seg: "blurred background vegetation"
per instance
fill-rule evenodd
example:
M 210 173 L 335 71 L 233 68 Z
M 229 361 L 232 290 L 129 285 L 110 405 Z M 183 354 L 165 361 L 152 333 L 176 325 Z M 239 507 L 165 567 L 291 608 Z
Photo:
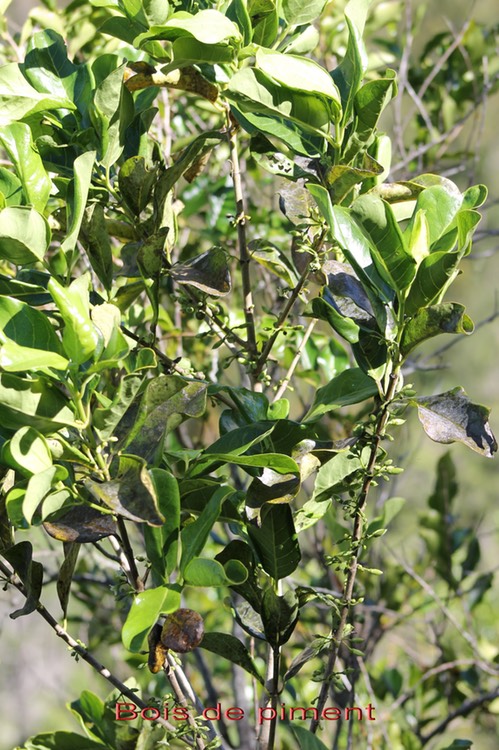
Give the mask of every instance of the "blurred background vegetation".
M 426 171 L 426 158 L 434 163 L 427 168 L 447 175 L 463 188 L 478 181 L 487 184 L 490 193 L 474 252 L 464 261 L 462 277 L 453 286 L 453 297 L 463 302 L 478 328 L 471 338 L 455 342 L 439 354 L 434 344 L 427 344 L 426 359 L 415 364 L 417 369 L 406 377 L 422 393 L 442 392 L 458 381 L 475 400 L 492 408 L 491 426 L 499 433 L 499 393 L 498 382 L 499 318 L 494 318 L 499 309 L 499 151 L 497 137 L 499 114 L 499 63 L 497 9 L 489 0 L 429 0 L 422 2 L 375 2 L 367 44 L 371 54 L 381 55 L 384 64 L 399 70 L 402 58 L 402 78 L 409 67 L 423 66 L 422 75 L 426 77 L 455 39 L 462 37 L 456 49 L 454 70 L 445 60 L 433 81 L 450 91 L 468 82 L 478 106 L 454 133 L 451 146 L 445 151 L 437 145 L 423 158 L 420 171 Z M 36 731 L 75 726 L 64 705 L 69 696 L 76 696 L 83 687 L 102 693 L 101 679 L 65 654 L 65 645 L 56 640 L 40 618 L 19 618 L 13 628 L 7 617 L 21 596 L 11 592 L 12 601 L 3 595 L 0 601 L 0 648 L 2 727 L 0 746 L 7 750 Z M 390 494 L 407 498 L 407 512 L 400 515 L 386 538 L 386 545 L 398 554 L 417 556 L 421 540 L 414 522 L 433 490 L 437 462 L 447 449 L 428 441 L 417 426 L 413 415 L 399 433 L 393 451 L 406 472 L 391 481 Z M 453 509 L 463 525 L 474 528 L 482 546 L 481 570 L 497 569 L 497 546 L 499 542 L 499 507 L 496 501 L 499 465 L 456 445 L 451 449 L 460 490 Z M 399 103 L 398 121 L 396 106 L 390 107 L 384 126 L 398 146 L 398 160 L 423 141 L 413 123 L 402 133 L 399 125 L 418 105 L 406 92 Z M 429 87 L 420 113 L 419 128 L 433 127 L 436 142 L 445 125 L 446 108 L 451 107 L 450 99 L 439 103 L 437 87 Z M 498 576 L 495 587 L 482 601 L 477 617 L 484 625 L 484 640 L 494 642 L 499 614 Z M 475 750 L 497 750 L 497 737 L 493 726 L 482 726 L 475 718 L 454 735 L 473 737 Z M 6 10 L 11 35 L 19 33 L 34 3 L 29 0 L 16 0 Z M 440 33 L 450 35 L 441 39 L 441 49 L 429 50 L 426 45 Z M 97 657 L 113 665 L 113 653 L 96 652 Z M 407 61 L 407 31 L 412 24 L 412 48 Z M 488 45 L 484 44 L 481 27 L 488 27 Z M 89 644 L 93 635 L 82 631 L 80 635 Z M 395 177 L 402 178 L 406 167 L 402 165 Z M 324 14 L 324 30 L 328 28 L 328 9 Z M 495 93 L 487 94 L 487 87 L 492 88 L 495 75 Z M 328 5 L 333 15 L 339 3 Z M 12 647 L 22 642 L 22 650 Z

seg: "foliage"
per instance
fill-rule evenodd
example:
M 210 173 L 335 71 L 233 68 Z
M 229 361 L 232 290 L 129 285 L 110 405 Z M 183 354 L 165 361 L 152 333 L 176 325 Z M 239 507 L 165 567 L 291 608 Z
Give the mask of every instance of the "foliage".
M 435 490 L 418 522 L 424 544 L 415 568 L 376 543 L 396 515 L 408 512 L 395 496 L 373 507 L 373 489 L 401 471 L 386 447 L 412 409 L 432 441 L 462 444 L 488 458 L 498 450 L 485 407 L 473 402 L 459 386 L 442 394 L 419 394 L 403 380 L 419 347 L 440 334 L 469 335 L 474 327 L 462 304 L 446 296 L 468 255 L 487 191 L 481 184 L 462 189 L 447 177 L 422 171 L 391 182 L 389 138 L 378 129 L 381 115 L 398 91 L 395 72 L 373 67 L 362 39 L 370 34 L 369 0 L 351 0 L 343 11 L 305 0 L 234 0 L 230 2 L 74 1 L 61 13 L 49 0 L 30 17 L 21 34 L 17 61 L 5 40 L 2 50 L 0 143 L 7 165 L 0 168 L 0 396 L 2 576 L 27 596 L 12 618 L 39 612 L 83 660 L 98 668 L 90 649 L 73 640 L 42 604 L 47 569 L 39 560 L 39 529 L 57 544 L 57 591 L 64 619 L 74 618 L 73 597 L 79 593 L 94 621 L 95 640 L 109 646 L 120 638 L 135 681 L 125 684 L 111 675 L 114 692 L 104 700 L 86 690 L 70 707 L 88 738 L 62 731 L 31 737 L 24 748 L 155 747 L 166 737 L 172 746 L 290 748 L 350 747 L 352 740 L 368 747 L 421 748 L 443 735 L 452 719 L 494 703 L 492 643 L 463 631 L 464 645 L 450 631 L 462 622 L 451 608 L 459 601 L 472 614 L 492 585 L 492 573 L 479 571 L 480 545 L 473 529 L 461 526 L 451 507 L 458 487 L 450 454 L 439 461 Z M 406 634 L 406 619 L 417 632 L 418 609 L 433 617 L 433 661 L 392 662 L 383 644 L 395 632 Z M 455 61 L 436 77 L 428 115 L 438 129 L 440 107 Z M 351 706 L 378 707 L 379 723 L 353 722 Z M 454 93 L 456 112 L 446 103 L 444 116 L 454 122 L 470 95 L 467 87 Z M 434 41 L 409 79 L 430 88 L 425 67 Z M 288 710 L 297 701 L 311 721 L 306 729 Z M 332 66 L 320 55 L 326 39 L 337 58 Z M 195 657 L 205 683 L 188 673 Z M 101 592 L 102 574 L 116 596 Z M 227 715 L 227 706 L 241 709 L 239 718 Z M 110 621 L 94 611 L 99 600 Z

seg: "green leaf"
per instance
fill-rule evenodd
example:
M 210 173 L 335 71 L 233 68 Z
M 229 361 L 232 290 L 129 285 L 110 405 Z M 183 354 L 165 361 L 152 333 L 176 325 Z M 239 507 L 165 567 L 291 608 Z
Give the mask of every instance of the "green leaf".
M 44 217 L 33 208 L 21 206 L 11 206 L 3 209 L 0 213 L 0 258 L 18 265 L 28 264 L 43 260 L 51 239 L 50 227 Z
M 52 466 L 52 456 L 46 439 L 36 430 L 33 427 L 25 426 L 16 431 L 15 435 L 8 441 L 4 445 L 2 449 L 2 460 L 17 471 L 28 477 L 39 473 Z
M 434 441 L 446 444 L 454 442 L 460 442 L 482 455 L 490 458 L 497 450 L 497 443 L 490 427 L 488 420 L 490 410 L 483 406 L 470 402 L 465 392 L 460 386 L 450 391 L 431 397 L 425 397 L 417 398 L 414 402 L 418 409 L 419 418 L 427 435 Z
M 30 477 L 26 490 L 25 497 L 22 506 L 23 514 L 28 524 L 31 524 L 33 518 L 39 506 L 59 480 L 67 478 L 67 472 L 63 467 L 55 466 L 51 466 L 36 474 Z
M 70 358 L 72 362 L 79 365 L 87 361 L 91 356 L 98 358 L 103 349 L 103 338 L 101 333 L 91 320 L 90 315 L 89 292 L 90 274 L 83 274 L 72 281 L 69 287 L 65 287 L 59 283 L 55 277 L 51 277 L 48 283 L 48 289 L 58 308 L 64 321 L 64 327 L 62 340 L 65 353 Z
M 323 502 L 328 500 L 343 490 L 345 481 L 360 469 L 363 465 L 362 461 L 358 457 L 354 456 L 348 451 L 343 451 L 334 456 L 321 467 L 318 472 L 316 478 L 312 497 L 312 501 L 319 502 Z M 368 458 L 369 451 L 365 449 L 363 458 Z
M 199 417 L 204 413 L 206 406 L 206 394 L 207 386 L 202 383 L 188 381 L 177 375 L 161 375 L 149 382 L 145 390 L 134 425 L 125 441 L 124 447 L 131 453 L 148 459 L 161 456 L 164 438 L 166 434 L 177 427 L 186 419 L 190 417 Z
M 340 313 L 325 298 L 315 298 L 312 302 L 312 312 L 316 318 L 327 321 L 337 333 L 350 343 L 356 343 L 359 339 L 359 327 L 355 321 L 349 318 L 345 317 Z
M 20 346 L 13 341 L 8 339 L 2 340 L 2 336 L 0 333 L 0 368 L 6 372 L 17 372 L 36 371 L 47 372 L 48 368 L 52 368 L 56 370 L 63 371 L 69 366 L 69 361 L 59 354 L 38 349 Z
M 110 292 L 113 281 L 113 259 L 111 245 L 106 222 L 104 207 L 99 203 L 92 203 L 86 210 L 82 222 L 80 236 L 81 242 L 87 253 L 92 268 L 103 285 L 106 291 Z
M 153 526 L 162 526 L 165 520 L 159 510 L 158 501 L 154 484 L 147 470 L 147 464 L 143 459 L 133 455 L 120 454 L 118 478 L 99 483 L 89 479 L 85 482 L 85 486 L 96 499 L 101 501 L 119 515 L 137 522 L 145 522 Z
M 268 641 L 273 647 L 278 647 L 286 643 L 291 636 L 297 623 L 299 611 L 298 606 L 298 600 L 294 591 L 290 590 L 286 592 L 283 596 L 278 596 L 270 586 L 264 592 L 262 599 L 262 610 L 261 614 L 266 637 Z
M 283 14 L 285 19 L 290 26 L 297 26 L 311 23 L 321 14 L 327 0 L 283 0 L 282 5 Z
M 206 473 L 208 469 L 211 465 L 220 465 L 220 462 L 211 458 L 211 454 L 225 454 L 230 452 L 231 455 L 238 456 L 244 453 L 254 445 L 258 444 L 264 440 L 272 433 L 274 426 L 266 422 L 258 422 L 239 428 L 230 431 L 223 435 L 213 443 L 203 452 L 198 460 L 192 467 L 189 472 L 189 477 L 194 477 L 202 473 Z
M 13 430 L 26 425 L 32 426 L 43 434 L 51 433 L 64 426 L 76 426 L 75 418 L 69 402 L 59 389 L 44 379 L 38 378 L 24 379 L 10 373 L 1 373 L 0 378 L 0 421 Z
M 268 51 L 260 47 L 256 54 L 256 66 L 271 78 L 287 88 L 317 95 L 325 98 L 329 103 L 335 119 L 340 116 L 340 95 L 331 77 L 323 67 L 308 59 L 301 56 Z
M 315 395 L 314 402 L 305 416 L 305 421 L 313 421 L 324 414 L 341 407 L 359 403 L 379 393 L 376 382 L 359 368 L 351 368 L 344 371 L 335 377 L 325 386 L 318 389 Z
M 93 413 L 93 426 L 97 429 L 102 440 L 106 440 L 112 435 L 127 411 L 134 401 L 138 393 L 144 378 L 142 373 L 133 372 L 120 379 L 112 401 L 108 406 L 95 409 Z
M 44 211 L 52 186 L 51 181 L 45 170 L 42 160 L 33 142 L 30 128 L 26 123 L 15 122 L 0 128 L 0 141 L 13 165 L 22 184 L 27 201 L 35 209 L 40 212 Z M 40 243 L 40 239 L 36 237 L 32 239 L 37 247 Z M 46 229 L 41 237 L 46 237 Z
M 361 85 L 368 63 L 366 51 L 362 40 L 362 36 L 365 19 L 371 0 L 351 0 L 345 9 L 345 17 L 349 32 L 347 50 L 339 66 L 330 73 L 341 95 L 341 101 L 343 112 L 342 122 L 345 126 L 351 117 L 354 99 Z
M 229 561 L 225 567 L 217 560 L 194 557 L 186 567 L 185 572 L 185 585 L 201 587 L 215 587 L 235 585 L 240 585 L 244 583 L 248 576 L 248 572 L 242 563 L 236 560 Z
M 200 644 L 200 647 L 228 660 L 234 664 L 239 666 L 258 680 L 263 685 L 264 681 L 247 649 L 239 639 L 229 634 L 216 632 L 206 632 Z
M 74 176 L 69 184 L 66 198 L 67 232 L 66 236 L 61 245 L 63 252 L 68 253 L 73 251 L 77 242 L 83 218 L 89 191 L 91 184 L 93 167 L 95 162 L 96 155 L 96 151 L 89 151 L 78 156 L 74 162 L 73 169 Z
M 121 194 L 127 204 L 138 217 L 147 205 L 151 197 L 153 187 L 157 177 L 157 169 L 148 169 L 145 158 L 140 156 L 134 156 L 127 160 L 120 169 L 118 176 L 118 183 Z
M 153 467 L 149 472 L 153 482 L 158 502 L 159 511 L 165 520 L 161 527 L 145 526 L 144 533 L 147 555 L 154 572 L 163 580 L 174 571 L 177 566 L 180 528 L 180 495 L 177 481 L 173 475 L 163 469 Z
M 18 177 L 4 167 L 0 167 L 0 192 L 3 196 L 4 204 L 1 208 L 5 206 L 16 206 L 23 203 L 23 197 L 22 184 Z
M 347 166 L 342 164 L 333 166 L 329 168 L 326 174 L 326 178 L 329 191 L 333 204 L 342 204 L 348 197 L 355 186 L 360 185 L 368 180 L 371 182 L 380 176 L 383 172 L 383 167 L 371 157 L 367 154 L 364 154 L 362 166 L 358 167 Z
M 409 321 L 405 327 L 401 342 L 401 353 L 405 356 L 422 342 L 434 336 L 445 333 L 470 335 L 474 329 L 473 321 L 465 313 L 465 307 L 457 303 L 444 303 L 446 304 L 435 305 L 420 309 Z
M 217 297 L 224 296 L 231 291 L 231 279 L 229 270 L 227 253 L 221 247 L 215 247 L 185 263 L 176 264 L 169 271 L 170 275 L 177 283 L 195 287 L 210 296 Z
M 70 731 L 56 730 L 57 731 L 40 733 L 26 740 L 23 750 L 102 750 L 103 746 L 102 743 L 94 741 L 85 736 Z
M 177 39 L 173 42 L 172 48 L 175 62 L 179 65 L 184 65 L 189 63 L 204 64 L 227 64 L 233 61 L 235 54 L 235 50 L 226 44 L 207 44 L 190 37 L 185 36 Z
M 248 601 L 256 612 L 260 612 L 261 596 L 262 592 L 257 573 L 257 562 L 253 552 L 248 543 L 238 539 L 235 539 L 228 543 L 221 552 L 217 554 L 215 559 L 222 563 L 226 570 L 234 562 L 240 563 L 247 572 L 247 577 L 243 584 L 233 584 L 230 586 L 235 592 Z
M 78 557 L 79 552 L 81 548 L 79 544 L 74 543 L 64 544 L 64 560 L 59 570 L 56 587 L 64 618 L 66 618 L 72 580 Z
M 248 4 L 247 0 L 232 0 L 226 12 L 226 16 L 237 25 L 243 37 L 242 42 L 243 46 L 247 45 L 251 42 L 252 34 L 252 27 L 250 18 L 248 12 Z
M 76 65 L 68 60 L 66 46 L 62 37 L 52 29 L 44 29 L 33 34 L 28 43 L 25 59 L 20 68 L 25 77 L 36 90 L 60 99 L 64 103 L 58 106 L 73 110 L 75 104 L 81 113 L 85 114 L 91 98 L 91 81 L 87 65 Z
M 3 64 L 0 70 L 0 125 L 5 126 L 35 114 L 51 110 L 63 108 L 69 110 L 75 110 L 75 105 L 67 96 L 48 95 L 33 88 L 22 74 L 19 66 L 15 63 Z
M 9 338 L 21 347 L 28 347 L 48 352 L 61 353 L 61 345 L 53 327 L 45 315 L 33 307 L 18 300 L 4 296 L 0 296 L 0 330 L 4 336 Z
M 165 0 L 142 0 L 141 4 L 146 18 L 150 26 L 165 24 L 170 11 L 170 4 Z
M 201 553 L 204 547 L 213 526 L 219 517 L 223 501 L 234 491 L 228 486 L 221 486 L 213 493 L 208 502 L 197 519 L 192 522 L 187 524 L 182 530 L 181 534 L 182 554 L 179 566 L 180 573 L 184 576 L 187 567 L 190 562 Z
M 94 107 L 91 112 L 101 143 L 99 159 L 104 167 L 108 169 L 118 160 L 124 150 L 126 131 L 134 116 L 134 104 L 132 95 L 123 84 L 124 64 L 112 71 L 97 87 L 94 99 Z
M 160 614 L 167 614 L 175 611 L 179 608 L 181 600 L 179 590 L 169 586 L 161 586 L 141 592 L 135 596 L 125 622 L 122 629 L 122 642 L 127 649 L 133 652 L 138 652 L 142 650 L 148 633 L 156 622 Z
M 43 567 L 41 563 L 33 561 L 33 548 L 31 542 L 23 541 L 8 549 L 2 552 L 2 556 L 10 563 L 26 589 L 26 600 L 22 608 L 10 614 L 11 619 L 15 619 L 20 616 L 29 614 L 36 610 L 42 590 L 43 574 Z
M 383 279 L 395 290 L 400 293 L 409 287 L 416 274 L 416 261 L 406 250 L 403 236 L 391 207 L 388 203 L 373 195 L 362 195 L 352 204 L 352 211 L 372 240 L 371 251 L 378 270 Z
M 452 743 L 445 748 L 442 748 L 442 750 L 467 750 L 473 746 L 473 742 L 469 740 L 464 739 L 455 739 Z
M 165 23 L 151 27 L 149 31 L 139 35 L 134 41 L 135 45 L 139 46 L 148 39 L 156 39 L 173 40 L 183 36 L 191 36 L 200 42 L 209 45 L 216 45 L 222 42 L 233 41 L 237 42 L 241 40 L 241 35 L 237 26 L 222 13 L 214 9 L 200 10 L 194 15 L 183 11 L 172 14 Z
M 460 257 L 457 253 L 441 252 L 434 252 L 423 258 L 411 287 L 406 302 L 405 311 L 408 316 L 413 315 L 420 309 L 432 303 L 439 302 L 445 292 L 456 276 Z
M 355 94 L 353 103 L 354 111 L 358 121 L 355 129 L 354 136 L 362 141 L 367 141 L 375 129 L 381 114 L 390 100 L 397 93 L 396 78 L 396 73 L 392 70 L 388 69 L 385 73 L 385 78 L 372 80 L 363 85 Z
M 235 404 L 247 423 L 266 421 L 269 404 L 267 397 L 261 393 L 256 393 L 241 387 L 210 385 L 208 391 L 208 395 L 215 395 L 220 392 L 226 392 Z
M 425 186 L 424 176 L 413 181 L 417 184 L 422 184 L 425 188 L 418 196 L 412 219 L 404 233 L 410 236 L 418 211 L 423 210 L 428 223 L 430 248 L 434 245 L 453 221 L 463 202 L 463 196 L 456 186 L 450 180 L 446 180 L 443 185 L 435 185 Z
M 268 453 L 251 456 L 240 456 L 230 453 L 226 454 L 218 453 L 210 453 L 207 460 L 214 461 L 221 461 L 225 463 L 232 463 L 239 466 L 269 468 L 280 474 L 286 474 L 290 473 L 299 474 L 299 469 L 295 461 L 289 457 L 282 454 L 274 453 Z M 202 454 L 198 460 L 198 464 L 202 463 L 206 454 Z
M 320 185 L 308 184 L 307 187 L 317 202 L 320 210 L 329 225 L 331 233 L 340 245 L 345 256 L 353 268 L 360 281 L 366 290 L 373 290 L 374 294 L 385 302 L 390 302 L 394 294 L 380 275 L 373 261 L 371 253 L 371 243 L 351 212 L 347 209 L 337 206 L 333 206 L 328 191 Z
M 225 95 L 235 103 L 244 115 L 253 113 L 276 117 L 281 120 L 288 121 L 297 125 L 301 131 L 312 133 L 323 138 L 329 135 L 329 127 L 331 119 L 330 105 L 322 98 L 276 83 L 260 70 L 249 68 L 244 68 L 231 78 Z
M 301 559 L 301 555 L 290 507 L 286 504 L 273 505 L 269 504 L 263 510 L 261 516 L 261 526 L 254 523 L 248 525 L 249 536 L 255 548 L 263 568 L 273 579 L 278 580 L 291 574 L 297 567 Z
M 273 0 L 248 0 L 248 13 L 253 31 L 252 39 L 253 43 L 265 47 L 269 47 L 274 44 L 279 28 L 279 17 L 276 2 Z

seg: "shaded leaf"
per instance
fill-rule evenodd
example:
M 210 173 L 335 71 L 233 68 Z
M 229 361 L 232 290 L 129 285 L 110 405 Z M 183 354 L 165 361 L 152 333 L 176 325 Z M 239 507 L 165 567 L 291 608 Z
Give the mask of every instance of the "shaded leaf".
M 179 566 L 180 573 L 185 575 L 185 571 L 189 563 L 202 552 L 211 531 L 220 514 L 222 503 L 233 490 L 229 487 L 225 486 L 221 486 L 213 493 L 197 519 L 184 527 L 181 532 L 182 555 Z
M 291 636 L 297 623 L 299 613 L 298 600 L 294 591 L 290 590 L 286 592 L 283 596 L 278 596 L 270 586 L 264 592 L 262 599 L 262 609 L 261 614 L 266 637 L 269 643 L 275 647 L 285 644 Z
M 497 450 L 497 443 L 490 427 L 488 420 L 490 410 L 483 406 L 470 402 L 465 392 L 460 386 L 450 391 L 431 397 L 418 398 L 414 402 L 418 409 L 419 418 L 425 431 L 431 439 L 437 442 L 446 444 L 454 442 L 461 442 L 477 452 L 487 457 L 492 457 Z
M 258 680 L 263 685 L 264 681 L 247 649 L 239 639 L 227 633 L 211 632 L 207 632 L 200 644 L 200 647 L 226 659 L 242 668 Z
M 59 515 L 56 520 L 43 522 L 43 527 L 50 536 L 62 542 L 92 543 L 108 536 L 117 534 L 117 526 L 112 514 L 99 512 L 96 508 L 81 505 L 69 509 L 63 515 Z
M 145 209 L 151 197 L 153 187 L 157 177 L 157 168 L 149 169 L 143 156 L 135 156 L 128 159 L 121 168 L 118 175 L 118 183 L 120 191 L 127 204 L 137 216 Z
M 32 560 L 33 548 L 30 542 L 24 541 L 2 552 L 3 557 L 10 563 L 24 585 L 26 593 L 26 600 L 23 607 L 10 614 L 12 619 L 29 614 L 37 609 L 39 602 L 39 598 L 42 590 L 43 572 L 43 567 L 41 563 Z
M 439 305 L 435 305 L 420 309 L 409 321 L 404 328 L 401 344 L 401 352 L 405 356 L 422 342 L 434 336 L 445 333 L 470 335 L 474 329 L 473 321 L 465 313 L 465 307 L 457 303 L 445 303 Z
M 146 462 L 138 456 L 121 454 L 119 461 L 119 469 L 117 478 L 106 482 L 98 483 L 90 479 L 86 480 L 85 485 L 94 498 L 101 501 L 119 515 L 137 522 L 145 522 L 153 526 L 161 526 L 165 519 L 159 511 L 157 497 L 154 485 L 148 472 Z
M 71 542 L 64 544 L 64 560 L 59 571 L 56 585 L 58 597 L 60 602 L 64 617 L 66 618 L 73 575 L 80 549 L 79 545 Z
M 248 525 L 248 530 L 251 541 L 255 548 L 263 568 L 273 579 L 278 580 L 291 574 L 297 567 L 301 559 L 301 555 L 290 507 L 286 504 L 282 505 L 269 505 L 262 510 L 260 526 L 253 522 Z
M 359 368 L 351 368 L 344 371 L 335 377 L 325 386 L 317 390 L 313 403 L 305 417 L 306 421 L 313 421 L 328 412 L 340 407 L 359 403 L 378 394 L 376 382 Z
M 185 263 L 176 264 L 169 271 L 170 276 L 178 283 L 195 287 L 206 294 L 215 297 L 224 296 L 231 291 L 231 279 L 227 259 L 227 254 L 221 247 L 215 247 Z

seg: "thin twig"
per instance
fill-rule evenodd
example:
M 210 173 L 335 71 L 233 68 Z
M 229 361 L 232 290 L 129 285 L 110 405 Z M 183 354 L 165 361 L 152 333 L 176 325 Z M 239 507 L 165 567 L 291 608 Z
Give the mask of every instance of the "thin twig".
M 374 472 L 380 443 L 389 415 L 389 406 L 395 395 L 400 373 L 399 367 L 395 367 L 390 376 L 389 383 L 378 413 L 375 430 L 372 438 L 370 454 L 364 473 L 364 478 L 354 512 L 354 525 L 352 535 L 352 556 L 343 589 L 342 602 L 339 622 L 332 635 L 332 645 L 329 658 L 317 704 L 317 717 L 321 716 L 328 698 L 331 677 L 333 676 L 336 663 L 345 632 L 352 605 L 354 589 L 362 550 L 362 540 L 365 510 L 369 493 L 374 477 Z M 321 720 L 313 718 L 310 727 L 310 732 L 316 733 Z
M 490 702 L 499 697 L 499 686 L 496 689 L 475 698 L 464 701 L 461 706 L 448 714 L 431 732 L 426 735 L 420 735 L 419 738 L 423 747 L 432 739 L 443 732 L 449 724 L 457 718 L 466 716 L 478 707 Z
M 117 521 L 119 533 L 119 537 L 126 560 L 128 564 L 128 570 L 126 571 L 130 578 L 130 582 L 134 589 L 139 592 L 144 590 L 144 583 L 140 576 L 137 568 L 133 551 L 131 546 L 126 527 L 125 522 L 122 516 L 118 515 L 117 517 Z
M 242 285 L 244 305 L 244 312 L 247 330 L 248 348 L 250 355 L 256 356 L 257 352 L 255 320 L 250 271 L 250 256 L 247 245 L 246 230 L 247 217 L 245 212 L 244 197 L 238 149 L 237 129 L 229 119 L 228 136 L 232 169 L 232 175 L 236 205 L 236 219 L 239 255 L 239 260 L 241 268 Z
M 171 686 L 179 705 L 186 709 L 187 717 L 187 721 L 193 730 L 195 746 L 198 750 L 205 750 L 206 745 L 203 738 L 200 736 L 199 729 L 191 713 L 189 703 L 181 687 L 177 678 L 178 669 L 178 665 L 172 655 L 168 653 L 165 665 L 165 673 Z
M 288 370 L 277 391 L 273 400 L 274 402 L 281 398 L 287 388 L 300 359 L 304 348 L 313 331 L 314 328 L 317 323 L 317 319 L 313 319 L 309 324 L 302 339 Z
M 73 638 L 57 621 L 45 607 L 42 603 L 38 603 L 36 610 L 55 632 L 57 636 L 63 640 L 72 650 L 125 696 L 131 700 L 136 706 L 142 709 L 146 708 L 147 704 L 138 697 L 135 692 L 130 689 L 114 675 L 102 664 L 80 643 Z M 27 593 L 24 586 L 2 561 L 0 561 L 0 570 L 6 577 L 7 581 L 23 594 L 27 599 Z M 176 729 L 169 721 L 159 717 L 156 721 L 169 731 L 176 733 Z M 186 740 L 182 740 L 189 744 Z

